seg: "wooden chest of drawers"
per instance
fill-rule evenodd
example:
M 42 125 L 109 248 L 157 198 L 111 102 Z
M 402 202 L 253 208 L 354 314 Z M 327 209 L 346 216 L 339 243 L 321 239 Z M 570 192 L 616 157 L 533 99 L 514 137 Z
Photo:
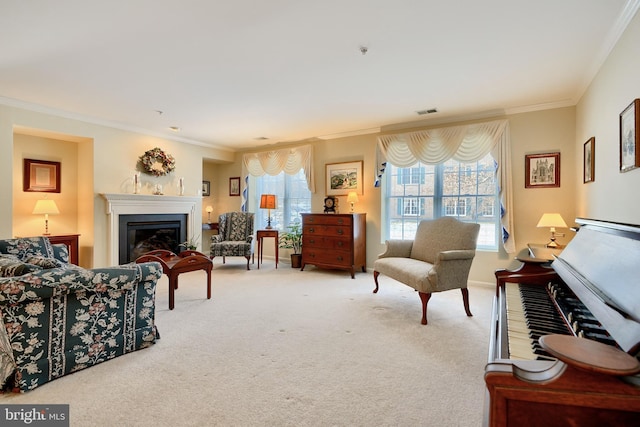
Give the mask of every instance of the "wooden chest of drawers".
M 361 268 L 362 272 L 366 272 L 366 214 L 362 213 L 346 214 L 320 214 L 302 213 L 303 232 L 302 261 L 302 271 L 307 263 L 323 268 L 350 270 L 352 279 L 354 277 L 356 268 Z

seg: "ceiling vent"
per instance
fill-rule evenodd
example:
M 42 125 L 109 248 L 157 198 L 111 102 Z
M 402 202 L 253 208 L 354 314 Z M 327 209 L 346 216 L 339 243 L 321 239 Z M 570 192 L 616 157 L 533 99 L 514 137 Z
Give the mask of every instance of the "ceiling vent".
M 437 110 L 436 108 L 432 108 L 430 109 L 420 110 L 416 112 L 419 115 L 425 115 L 435 113 L 437 112 Z

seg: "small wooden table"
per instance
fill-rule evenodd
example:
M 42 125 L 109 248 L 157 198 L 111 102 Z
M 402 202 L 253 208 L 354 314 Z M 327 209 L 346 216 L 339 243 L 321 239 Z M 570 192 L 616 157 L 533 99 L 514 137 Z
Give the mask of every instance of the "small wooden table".
M 52 244 L 57 244 L 61 243 L 66 245 L 68 249 L 69 255 L 69 260 L 71 264 L 79 265 L 79 234 L 70 234 L 68 235 L 48 235 L 46 236 Z
M 163 273 L 167 275 L 169 280 L 169 309 L 174 310 L 175 291 L 178 287 L 178 277 L 180 273 L 204 270 L 207 272 L 207 299 L 211 299 L 211 273 L 213 265 L 212 261 L 207 256 L 200 252 L 191 250 L 182 251 L 177 255 L 169 250 L 153 250 L 137 258 L 135 263 L 150 262 L 158 262 L 162 265 Z
M 278 234 L 278 230 L 271 229 L 269 230 L 258 230 L 257 233 L 258 255 L 258 270 L 260 267 L 260 263 L 262 262 L 263 248 L 263 239 L 266 237 L 274 237 L 275 253 L 275 267 L 277 270 L 278 262 L 278 239 L 279 241 Z

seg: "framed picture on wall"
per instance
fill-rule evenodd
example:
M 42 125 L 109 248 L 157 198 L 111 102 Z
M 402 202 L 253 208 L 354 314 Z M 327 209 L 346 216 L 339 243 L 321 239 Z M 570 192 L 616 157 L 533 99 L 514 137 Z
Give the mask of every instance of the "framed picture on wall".
M 547 188 L 560 187 L 560 152 L 537 154 L 525 155 L 525 188 Z
M 591 137 L 589 140 L 584 143 L 583 150 L 583 183 L 593 182 L 595 178 L 595 137 Z
M 620 115 L 620 172 L 627 172 L 640 166 L 640 153 L 638 129 L 640 126 L 640 99 L 635 99 Z
M 23 170 L 23 191 L 28 192 L 46 192 L 61 193 L 61 162 L 28 159 L 24 159 Z
M 202 181 L 202 196 L 210 196 L 210 181 Z
M 362 175 L 363 165 L 362 161 L 326 164 L 326 194 L 330 196 L 335 195 L 346 195 L 350 192 L 354 191 L 358 194 L 363 194 L 363 179 Z
M 229 196 L 240 196 L 240 177 L 232 177 L 230 178 L 229 179 Z

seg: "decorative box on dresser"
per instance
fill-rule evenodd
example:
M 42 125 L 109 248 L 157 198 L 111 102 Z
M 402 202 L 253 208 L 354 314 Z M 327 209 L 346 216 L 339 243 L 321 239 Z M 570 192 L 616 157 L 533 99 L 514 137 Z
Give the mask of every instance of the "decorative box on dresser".
M 324 214 L 302 213 L 302 220 L 303 229 L 302 262 L 301 271 L 307 263 L 322 268 L 349 270 L 353 279 L 355 276 L 355 269 L 359 267 L 364 273 L 366 269 L 366 213 L 338 214 Z

